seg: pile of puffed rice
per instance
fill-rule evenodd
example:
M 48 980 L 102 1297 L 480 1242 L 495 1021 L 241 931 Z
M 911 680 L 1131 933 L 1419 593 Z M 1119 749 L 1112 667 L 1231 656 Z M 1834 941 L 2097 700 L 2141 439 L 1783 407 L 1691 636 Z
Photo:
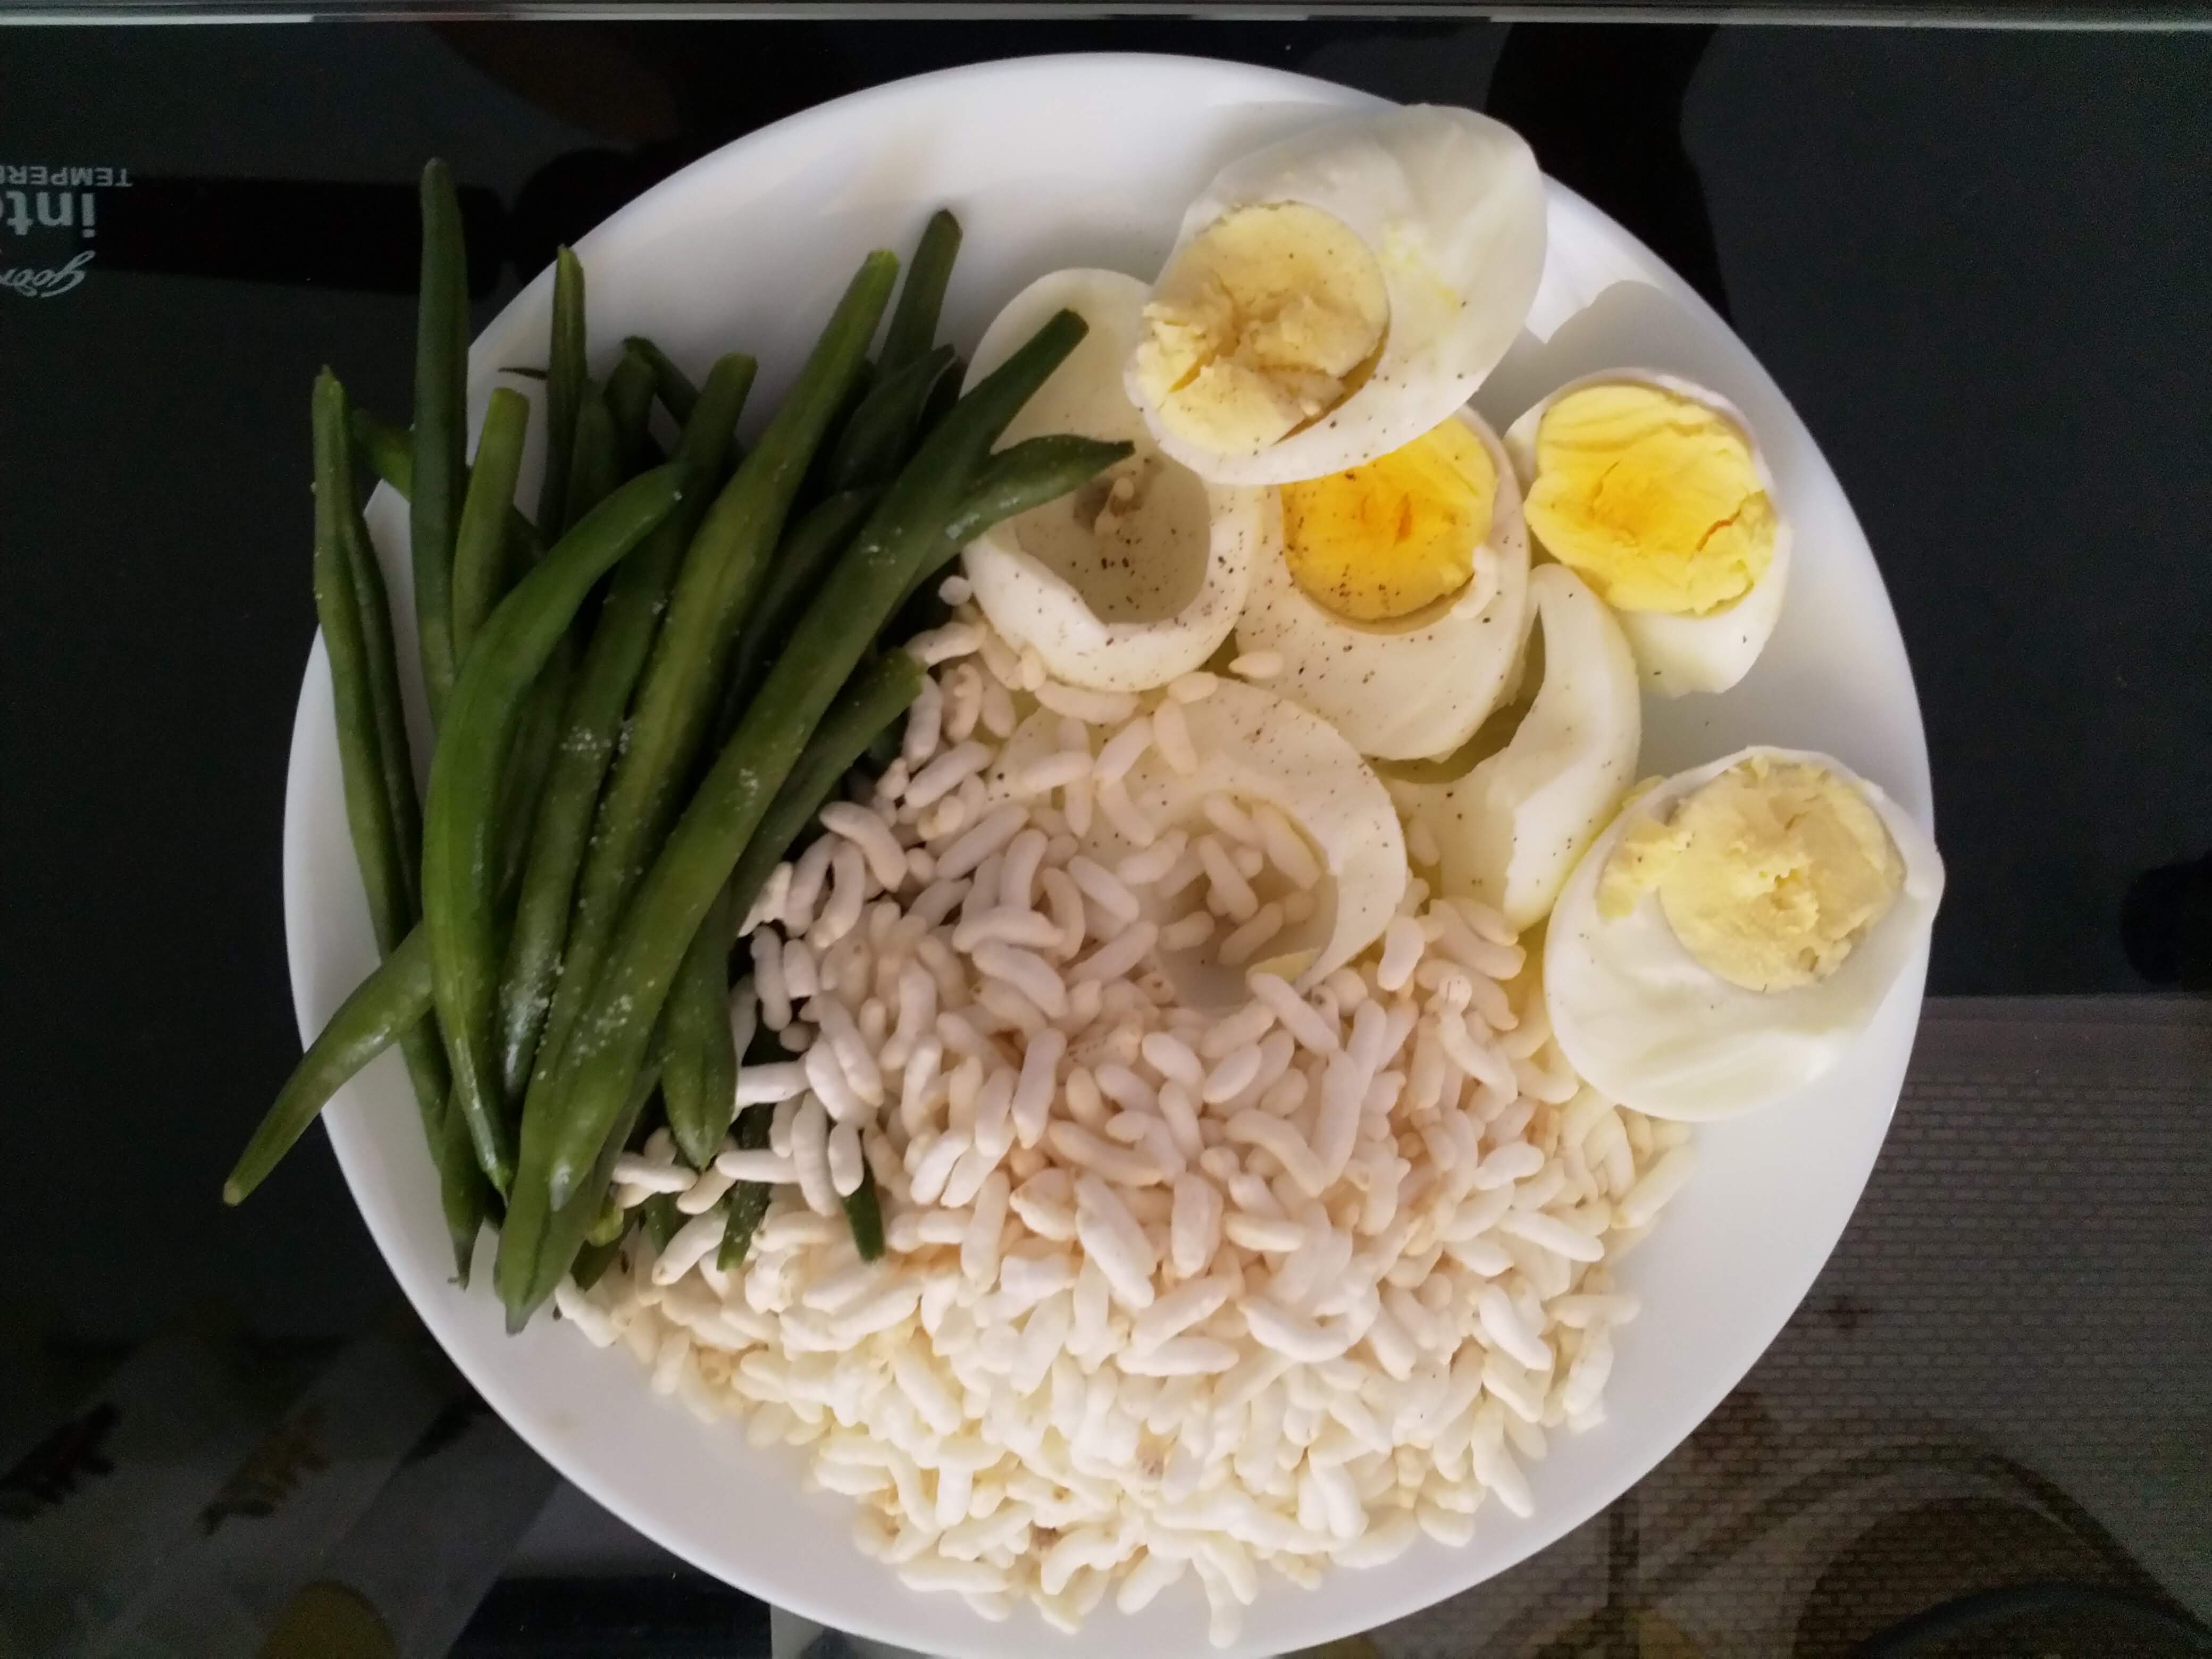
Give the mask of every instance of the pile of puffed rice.
M 855 1541 L 915 1588 L 956 1591 L 982 1617 L 1005 1619 L 1024 1598 L 1071 1631 L 1108 1595 L 1132 1612 L 1194 1570 L 1217 1644 L 1234 1641 L 1264 1566 L 1310 1587 L 1324 1565 L 1376 1565 L 1428 1535 L 1464 1543 L 1486 1495 L 1521 1516 L 1532 1506 L 1522 1464 L 1545 1455 L 1547 1431 L 1598 1423 L 1616 1328 L 1638 1310 L 1608 1272 L 1690 1173 L 1686 1129 L 1620 1109 L 1580 1085 L 1550 1042 L 1533 969 L 1501 919 L 1468 901 L 1432 898 L 1418 874 L 1378 945 L 1302 995 L 1280 975 L 1255 969 L 1241 1007 L 1183 1007 L 1158 952 L 1206 945 L 1238 966 L 1308 908 L 1321 872 L 1306 842 L 1274 809 L 1212 796 L 1194 825 L 1143 823 L 1120 780 L 1146 749 L 1203 781 L 1181 711 L 1216 684 L 1198 673 L 1145 699 L 1054 685 L 965 607 L 910 648 L 933 667 L 896 762 L 820 815 L 825 833 L 774 876 L 747 921 L 755 972 L 732 1016 L 774 1029 L 792 1060 L 743 1069 L 737 1099 L 773 1110 L 769 1146 L 685 1169 L 662 1131 L 617 1166 L 619 1202 L 672 1192 L 690 1219 L 657 1258 L 639 1230 L 592 1291 L 561 1286 L 560 1311 L 600 1346 L 623 1342 L 701 1417 L 742 1416 L 752 1442 L 811 1448 L 810 1481 L 859 1500 Z M 726 1193 L 740 1179 L 776 1188 L 741 1269 L 717 1268 Z M 885 1256 L 862 1261 L 841 1209 L 866 1164 L 886 1218 Z M 1057 753 L 1001 766 L 1000 743 L 1038 706 L 1060 717 Z M 1109 869 L 1079 850 L 1095 811 L 1139 848 Z

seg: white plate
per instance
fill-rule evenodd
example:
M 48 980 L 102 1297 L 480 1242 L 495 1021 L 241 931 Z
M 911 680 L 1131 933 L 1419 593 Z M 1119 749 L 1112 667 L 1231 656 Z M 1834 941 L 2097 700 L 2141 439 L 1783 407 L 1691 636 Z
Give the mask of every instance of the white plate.
M 969 346 L 1002 301 L 1047 270 L 1084 264 L 1154 271 L 1187 202 L 1224 160 L 1328 113 L 1374 101 L 1340 87 L 1244 66 L 1170 58 L 1090 57 L 1013 62 L 940 73 L 843 99 L 738 141 L 665 182 L 584 239 L 592 337 L 602 359 L 626 333 L 646 331 L 696 368 L 726 349 L 753 350 L 763 364 L 749 421 L 757 426 L 865 250 L 909 247 L 929 210 L 949 204 L 967 228 L 943 336 Z M 568 1479 L 640 1530 L 704 1570 L 781 1606 L 848 1630 L 944 1654 L 1205 1652 L 1200 1589 L 1188 1578 L 1133 1621 L 1104 1606 L 1079 1639 L 1057 1636 L 1026 1609 L 1008 1624 L 985 1624 L 955 1597 L 916 1595 L 849 1545 L 848 1500 L 799 1492 L 793 1455 L 751 1452 L 732 1425 L 706 1426 L 648 1390 L 625 1351 L 599 1352 L 547 1318 L 507 1338 L 481 1250 L 476 1292 L 455 1291 L 428 1164 L 399 1060 L 387 1054 L 342 1092 L 324 1119 L 370 1232 L 422 1318 L 481 1394 Z M 1268 1576 L 1235 1651 L 1272 1654 L 1381 1624 L 1496 1575 L 1587 1519 L 1650 1468 L 1721 1400 L 1775 1335 L 1826 1260 L 1875 1161 L 1898 1094 L 1919 1009 L 1925 956 L 1911 963 L 1859 1048 L 1798 1108 L 1702 1128 L 1698 1175 L 1622 1273 L 1645 1308 L 1621 1340 L 1601 1428 L 1559 1437 L 1529 1474 L 1537 1511 L 1524 1522 L 1486 1504 L 1470 1546 L 1450 1551 L 1426 1540 L 1382 1570 L 1332 1572 L 1310 1593 Z M 1477 400 L 1499 427 L 1543 391 L 1586 370 L 1631 363 L 1685 374 L 1735 399 L 1761 431 L 1799 545 L 1786 611 L 1758 668 L 1731 693 L 1647 707 L 1646 771 L 1671 771 L 1755 741 L 1832 751 L 1930 821 L 1925 743 L 1901 640 L 1869 548 L 1832 472 L 1785 398 L 1730 330 L 1646 250 L 1584 201 L 1552 186 L 1549 259 L 1533 328 Z M 284 894 L 295 1003 L 302 1034 L 313 1034 L 376 960 L 343 813 L 326 665 L 319 641 L 307 667 L 288 778 Z M 543 361 L 550 273 L 519 295 L 472 350 L 471 417 L 479 417 L 497 366 Z M 404 517 L 386 491 L 370 514 L 411 664 Z

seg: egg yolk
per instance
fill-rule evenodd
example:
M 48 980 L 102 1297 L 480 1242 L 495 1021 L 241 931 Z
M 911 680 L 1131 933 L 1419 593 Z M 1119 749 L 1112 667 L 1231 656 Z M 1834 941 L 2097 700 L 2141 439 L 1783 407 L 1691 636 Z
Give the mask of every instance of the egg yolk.
M 1774 551 L 1777 516 L 1759 478 L 1746 437 L 1731 422 L 1701 404 L 1656 386 L 1621 382 L 1588 387 L 1563 396 L 1541 416 L 1537 433 L 1534 478 L 1525 503 L 1528 525 L 1548 552 L 1579 574 L 1600 596 L 1620 610 L 1704 616 L 1742 597 L 1766 570 Z
M 1301 204 L 1280 204 L 1234 210 L 1186 245 L 1164 275 L 1145 313 L 1146 331 L 1133 358 L 1138 383 L 1170 433 L 1218 453 L 1254 454 L 1334 407 L 1352 389 L 1380 347 L 1389 313 L 1382 266 L 1360 238 L 1335 216 Z
M 1465 586 L 1472 576 L 1475 555 L 1490 534 L 1497 491 L 1496 471 L 1488 453 L 1471 428 L 1455 418 L 1396 450 L 1350 470 L 1280 488 L 1285 560 L 1294 583 L 1318 605 L 1342 617 L 1371 623 L 1403 618 Z
M 1818 765 L 1753 757 L 1716 776 L 1684 799 L 1668 817 L 1646 817 L 1627 829 L 1601 874 L 1597 901 L 1601 917 L 1618 920 L 1655 888 L 1668 924 L 1686 951 L 1717 977 L 1749 990 L 1776 993 L 1812 984 L 1832 974 L 1895 900 L 1905 881 L 1903 860 L 1881 818 L 1853 784 Z

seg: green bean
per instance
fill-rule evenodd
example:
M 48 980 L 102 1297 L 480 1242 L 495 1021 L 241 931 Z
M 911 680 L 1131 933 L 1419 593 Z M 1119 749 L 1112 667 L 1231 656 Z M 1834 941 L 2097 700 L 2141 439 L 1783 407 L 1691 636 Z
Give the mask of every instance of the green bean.
M 515 571 L 507 536 L 507 517 L 512 503 L 530 416 L 529 401 L 509 387 L 493 390 L 480 432 L 474 465 L 469 477 L 453 553 L 451 605 L 453 647 L 457 661 L 465 658 L 470 644 Z
M 356 405 L 350 412 L 351 428 L 356 447 L 373 473 L 404 500 L 412 500 L 413 466 L 409 432 Z M 544 542 L 534 524 L 518 508 L 511 508 L 507 521 L 511 544 L 522 555 L 520 563 L 533 564 L 544 556 Z M 465 477 L 461 486 L 465 495 L 468 479 Z
M 725 681 L 721 709 L 715 726 L 716 741 L 726 740 L 766 672 L 777 643 L 787 637 L 823 578 L 871 511 L 880 491 L 872 489 L 840 493 L 820 502 L 787 532 L 772 561 L 760 592 L 738 633 Z
M 961 224 L 949 210 L 940 210 L 933 215 L 918 242 L 895 311 L 888 327 L 879 361 L 884 373 L 895 372 L 930 352 L 934 342 L 945 295 L 962 238 Z
M 344 1000 L 305 1054 L 225 1180 L 224 1203 L 235 1206 L 252 1192 L 313 1121 L 340 1086 L 406 1031 L 422 1026 L 433 1006 L 429 953 L 426 932 L 419 927 L 409 934 Z
M 617 439 L 617 460 L 622 481 L 642 466 L 651 447 L 648 428 L 655 380 L 652 364 L 642 354 L 627 345 L 622 357 L 609 376 L 605 389 L 605 402 L 613 419 Z
M 318 378 L 313 401 L 316 516 L 315 591 L 329 655 L 348 818 L 380 956 L 395 950 L 414 926 L 421 830 L 386 596 L 356 500 L 345 392 L 328 370 Z M 485 1209 L 485 1197 L 465 1163 L 457 1169 L 447 1159 L 444 1128 L 449 1077 L 434 1024 L 419 1019 L 398 1036 L 428 1146 L 439 1170 L 441 1202 L 462 1278 Z
M 848 680 L 807 742 L 738 859 L 728 883 L 734 919 L 742 922 L 769 877 L 878 733 L 892 724 L 918 696 L 926 672 L 907 651 L 893 649 L 859 669 Z
M 886 484 L 904 467 L 922 433 L 922 409 L 929 401 L 929 393 L 953 360 L 953 347 L 944 346 L 882 376 L 838 438 L 838 451 L 830 465 L 830 488 L 856 489 L 862 484 Z
M 948 538 L 971 540 L 1000 521 L 1066 495 L 1133 453 L 1133 445 L 1066 434 L 1050 434 L 1028 439 L 994 453 L 979 467 L 957 514 L 948 526 Z
M 729 462 L 734 427 L 756 372 L 753 359 L 733 354 L 717 362 L 676 453 L 675 462 L 685 472 L 684 497 L 674 513 L 614 572 L 562 720 L 564 732 L 535 818 L 501 988 L 500 1054 L 505 1096 L 520 1098 L 544 1032 L 551 1042 L 547 1018 L 570 928 L 571 907 L 598 801 L 633 692 L 656 634 L 676 570 Z
M 563 524 L 576 524 L 623 481 L 618 457 L 619 439 L 613 416 L 601 389 L 586 382 L 578 406 Z
M 372 927 L 380 951 L 389 951 L 406 935 L 413 921 L 405 860 L 394 826 L 362 623 L 347 543 L 358 531 L 343 386 L 326 369 L 317 379 L 313 402 L 315 489 L 314 592 L 330 665 L 348 823 L 368 898 Z
M 377 745 L 398 867 L 405 888 L 404 922 L 411 929 L 418 921 L 422 822 L 398 678 L 387 595 L 374 550 L 355 509 L 341 513 L 341 539 L 362 630 L 368 691 L 377 728 Z M 426 1017 L 399 1036 L 398 1042 L 438 1179 L 441 1206 L 453 1250 L 458 1279 L 466 1285 L 476 1237 L 493 1201 L 465 1139 L 456 1142 L 451 1133 L 450 1076 L 435 1019 Z M 374 918 L 380 956 L 398 945 L 392 933 L 403 917 L 387 913 Z M 352 498 L 349 479 L 336 493 L 349 502 Z
M 571 1274 L 579 1290 L 588 1291 L 594 1285 L 619 1254 L 619 1237 L 605 1241 L 590 1240 L 579 1252 L 571 1267 Z
M 855 410 L 831 456 L 825 483 L 833 491 L 884 483 L 895 475 L 912 447 L 923 405 L 933 385 L 953 358 L 952 349 L 947 345 L 879 375 L 866 398 Z
M 1052 434 L 1025 440 L 994 454 L 979 469 L 966 496 L 949 523 L 939 550 L 915 574 L 888 636 L 904 639 L 941 620 L 944 607 L 923 591 L 935 574 L 994 525 L 1063 496 L 1133 453 L 1133 445 L 1062 434 Z
M 877 327 L 894 278 L 896 263 L 886 253 L 864 261 L 782 407 L 708 509 L 682 563 L 631 710 L 623 748 L 613 763 L 581 871 L 562 973 L 534 1067 L 525 1127 L 554 1090 L 553 1079 L 631 890 L 676 814 L 699 758 L 733 639 L 801 477 Z M 571 1143 L 572 1177 L 590 1150 Z
M 829 423 L 796 497 L 796 504 L 802 512 L 833 493 L 828 481 L 831 461 L 848 428 L 872 390 L 878 374 L 875 364 L 866 361 L 859 368 L 844 398 Z
M 562 638 L 527 692 L 499 777 L 496 817 L 502 846 L 529 836 L 562 733 L 562 716 L 576 666 L 576 644 L 572 635 Z
M 705 1138 L 708 1158 L 715 1155 L 737 1113 L 737 1032 L 730 1024 L 730 938 L 737 928 L 737 917 L 730 908 L 730 890 L 724 886 L 720 902 L 698 928 L 708 942 L 705 969 L 702 969 L 702 980 L 712 988 L 712 1002 L 703 1002 L 702 1011 L 708 1024 L 699 1053 L 699 1092 L 705 1097 L 713 1132 Z
M 634 335 L 624 341 L 625 350 L 641 356 L 654 373 L 656 392 L 664 406 L 679 424 L 688 424 L 701 394 L 679 367 L 652 340 Z
M 419 920 L 422 818 L 398 682 L 388 600 L 380 569 L 357 510 L 344 514 L 343 538 L 362 626 L 393 831 L 408 894 L 406 921 L 411 929 Z M 477 1167 L 457 1114 L 450 1108 L 451 1078 L 435 1018 L 426 1017 L 400 1036 L 398 1042 L 416 1098 L 426 1142 L 438 1178 L 441 1212 L 447 1224 L 459 1282 L 467 1284 L 477 1237 L 494 1206 L 494 1195 Z M 388 955 L 398 944 L 388 927 L 380 935 L 380 951 Z M 342 492 L 349 502 L 353 498 L 349 478 Z
M 733 921 L 726 884 L 697 930 L 680 970 L 668 1012 L 668 1054 L 662 1078 L 670 1129 L 684 1158 L 696 1169 L 705 1169 L 734 1117 L 737 1061 L 731 1024 L 727 959 Z
M 385 956 L 384 961 L 356 988 L 301 1059 L 226 1184 L 226 1202 L 236 1203 L 258 1186 L 341 1085 L 397 1038 L 404 1043 L 417 1031 L 435 1039 L 427 929 L 418 924 Z M 451 1196 L 448 1170 L 458 1170 L 462 1190 L 477 1195 L 471 1213 L 480 1220 L 491 1202 L 459 1112 L 445 1110 L 443 1090 L 429 1097 L 438 1103 L 442 1127 L 434 1132 L 425 1117 L 431 1150 L 440 1166 L 442 1194 Z M 511 828 L 503 834 L 500 859 L 501 892 L 510 890 L 520 875 L 523 847 Z M 474 1242 L 473 1224 L 465 1239 L 455 1232 L 457 1252 Z M 438 1076 L 446 1077 L 443 1048 L 434 1053 Z M 449 1164 L 443 1151 L 450 1146 L 455 1154 Z
M 578 644 L 574 627 L 562 637 L 529 691 L 501 778 L 501 823 L 514 826 L 513 835 L 526 839 L 536 818 L 543 790 L 553 767 L 562 733 L 563 714 L 577 666 Z M 599 390 L 587 383 L 578 410 L 564 523 L 577 525 L 620 483 L 613 418 Z M 511 1100 L 511 1092 L 502 1090 L 502 1100 Z
M 426 1143 L 439 1183 L 441 1206 L 454 1255 L 456 1283 L 465 1289 L 471 1277 L 476 1243 L 486 1222 L 498 1224 L 500 1200 L 477 1163 L 465 1119 L 453 1102 L 449 1090 L 433 1122 L 424 1115 Z M 402 1042 L 425 1039 L 436 1049 L 441 1066 L 444 1054 L 434 1016 L 425 1018 Z
M 465 463 L 468 307 L 465 243 L 457 191 L 446 163 L 434 159 L 425 167 L 420 184 L 422 241 L 411 460 L 410 532 L 418 638 L 426 690 L 434 721 L 440 719 L 455 677 L 457 656 L 452 635 L 451 579 Z
M 901 753 L 902 732 L 887 726 L 868 742 L 860 763 L 878 777 Z
M 923 406 L 919 428 L 924 432 L 933 429 L 957 403 L 965 381 L 968 367 L 964 361 L 956 356 L 934 383 Z
M 925 567 L 918 580 L 924 580 L 995 525 L 1066 495 L 1131 454 L 1134 446 L 1066 434 L 1049 434 L 1025 440 L 993 454 L 980 468 L 947 529 L 937 557 Z
M 883 1217 L 872 1170 L 863 1160 L 860 1184 L 852 1194 L 845 1195 L 842 1201 L 857 1252 L 863 1261 L 873 1261 L 882 1258 L 885 1247 Z
M 507 918 L 507 899 L 514 889 L 520 859 L 514 850 L 529 837 L 562 736 L 561 714 L 576 665 L 574 636 L 564 635 L 523 697 L 497 780 L 495 820 L 502 853 L 501 881 L 493 910 L 495 932 Z M 470 1168 L 483 1179 L 471 1119 L 481 1115 L 486 1103 L 479 1100 L 474 1111 L 461 1102 L 458 1087 L 451 1091 L 450 1119 L 461 1128 L 463 1151 Z M 500 1075 L 501 1091 L 493 1103 L 507 1144 L 512 1146 L 513 1095 Z M 449 1042 L 441 1030 L 441 1060 L 445 1058 L 443 1042 Z
M 1086 332 L 1081 318 L 1063 311 L 966 397 L 900 473 L 801 620 L 738 728 L 712 767 L 628 908 L 563 1060 L 567 1085 L 556 1109 L 540 1120 L 556 1133 L 544 1176 L 557 1196 L 571 1194 L 620 1109 L 666 999 L 672 978 L 700 923 L 823 714 L 919 569 L 938 549 L 975 469 L 1005 426 Z
M 697 981 L 694 975 L 689 954 L 668 1002 L 667 1012 L 671 1039 L 660 1079 L 664 1109 L 672 1134 L 680 1115 L 694 1123 L 705 1115 L 700 1109 L 703 1048 L 685 1038 L 702 1028 L 685 1005 L 697 994 Z M 679 1140 L 678 1148 L 687 1163 L 691 1162 L 690 1152 L 681 1151 L 687 1141 Z
M 725 1273 L 734 1272 L 743 1264 L 753 1235 L 763 1219 L 774 1192 L 769 1183 L 742 1181 L 733 1184 L 729 1194 L 724 1236 L 718 1250 L 717 1267 Z M 757 1105 L 739 1115 L 734 1126 L 734 1139 L 741 1150 L 762 1150 L 768 1146 L 774 1109 Z
M 676 1206 L 673 1195 L 663 1192 L 648 1196 L 638 1207 L 642 1228 L 656 1255 L 665 1254 L 670 1243 L 687 1219 Z
M 337 501 L 336 532 L 359 623 L 364 688 L 375 731 L 376 749 L 398 871 L 405 899 L 405 924 L 410 926 L 419 913 L 421 815 L 399 678 L 388 595 L 380 564 L 357 507 L 349 447 L 340 435 L 336 443 L 347 453 L 331 455 L 331 493 Z M 443 1098 L 442 1057 L 439 1056 L 437 1077 L 421 1076 L 434 1098 Z M 396 938 L 380 933 L 379 950 L 389 950 Z M 410 1044 L 411 1056 L 422 1045 Z
M 568 485 L 578 414 L 587 380 L 586 323 L 586 284 L 584 270 L 572 251 L 564 246 L 556 250 L 545 401 L 547 420 L 545 461 L 536 520 L 548 539 L 557 539 L 567 526 Z
M 520 1189 L 501 1229 L 498 1269 L 520 1275 L 512 1296 L 502 1289 L 510 1332 L 520 1330 L 532 1312 L 553 1291 L 574 1259 L 583 1240 L 598 1215 L 611 1177 L 613 1163 L 627 1145 L 639 1119 L 657 1089 L 661 1057 L 659 1027 L 647 1043 L 646 1060 L 584 1183 L 569 1203 L 548 1212 L 542 1187 Z
M 524 702 L 594 583 L 668 515 L 680 496 L 681 473 L 667 466 L 625 485 L 562 539 L 501 605 L 485 625 L 455 687 L 448 728 L 434 756 L 425 837 L 423 887 L 438 1004 L 459 1104 L 466 1119 L 479 1164 L 499 1191 L 507 1191 L 513 1175 L 512 1133 L 502 1107 L 493 1041 L 499 955 L 495 933 L 497 784 Z
M 603 1199 L 602 1210 L 585 1237 L 586 1245 L 599 1245 L 617 1242 L 627 1230 L 629 1215 L 614 1200 L 611 1193 Z

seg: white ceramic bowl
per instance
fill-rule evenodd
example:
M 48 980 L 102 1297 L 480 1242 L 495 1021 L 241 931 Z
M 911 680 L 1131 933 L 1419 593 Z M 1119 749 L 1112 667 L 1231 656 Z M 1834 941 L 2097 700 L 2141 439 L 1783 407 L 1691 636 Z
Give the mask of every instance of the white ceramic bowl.
M 1048 269 L 1087 264 L 1153 273 L 1186 204 L 1225 159 L 1368 98 L 1322 82 L 1230 64 L 1152 58 L 1088 57 L 1011 62 L 937 74 L 850 97 L 754 133 L 670 179 L 584 239 L 592 337 L 604 357 L 626 333 L 646 331 L 691 366 L 741 347 L 763 362 L 749 425 L 763 418 L 864 250 L 908 247 L 932 209 L 952 206 L 968 233 L 945 313 L 945 337 L 971 345 L 1003 300 Z M 482 1395 L 566 1476 L 637 1528 L 711 1574 L 823 1622 L 937 1653 L 1014 1656 L 1206 1652 L 1202 1598 L 1188 1578 L 1134 1620 L 1103 1607 L 1079 1638 L 1054 1634 L 1030 1612 L 991 1626 L 952 1597 L 917 1595 L 849 1545 L 848 1500 L 799 1490 L 795 1454 L 750 1450 L 733 1425 L 707 1426 L 649 1391 L 626 1352 L 595 1350 L 550 1319 L 507 1338 L 480 1250 L 477 1291 L 455 1290 L 429 1168 L 400 1061 L 387 1054 L 340 1093 L 324 1121 L 370 1231 L 422 1318 Z M 1485 1505 L 1472 1544 L 1453 1551 L 1425 1540 L 1383 1569 L 1333 1571 L 1310 1593 L 1268 1577 L 1235 1652 L 1271 1654 L 1379 1625 L 1498 1574 L 1592 1516 L 1672 1449 L 1746 1372 L 1808 1290 L 1845 1223 L 1879 1150 L 1900 1085 L 1919 1009 L 1925 954 L 1910 963 L 1862 1045 L 1797 1108 L 1702 1128 L 1698 1174 L 1621 1273 L 1645 1310 L 1622 1334 L 1601 1428 L 1555 1439 L 1550 1457 L 1529 1469 L 1536 1513 L 1525 1522 Z M 1756 741 L 1833 752 L 1929 822 L 1926 748 L 1901 640 L 1863 532 L 1801 420 L 1735 334 L 1645 249 L 1579 198 L 1551 186 L 1549 259 L 1531 329 L 1476 400 L 1498 428 L 1547 390 L 1581 373 L 1629 362 L 1678 373 L 1730 397 L 1761 432 L 1801 550 L 1784 617 L 1762 661 L 1726 696 L 1648 702 L 1644 769 L 1665 774 Z M 285 825 L 285 902 L 295 999 L 303 1035 L 314 1033 L 375 960 L 343 813 L 326 665 L 319 641 L 309 659 L 293 737 Z M 543 361 L 550 273 L 521 293 L 473 348 L 471 416 L 479 418 L 497 366 Z M 386 491 L 370 511 L 408 661 L 412 660 L 404 514 Z

